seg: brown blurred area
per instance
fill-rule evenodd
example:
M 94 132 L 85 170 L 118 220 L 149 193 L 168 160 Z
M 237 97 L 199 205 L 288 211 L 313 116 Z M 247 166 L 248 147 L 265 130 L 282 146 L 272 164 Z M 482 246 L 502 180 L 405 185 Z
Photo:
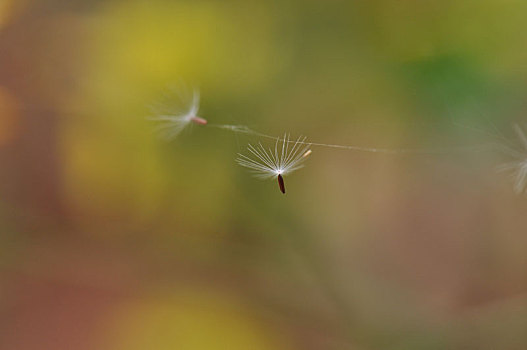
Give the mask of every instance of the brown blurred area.
M 12 214 L 16 215 L 22 213 L 16 220 L 19 225 L 29 225 L 28 229 L 42 228 L 41 224 L 57 225 L 66 223 L 68 217 L 61 186 L 60 152 L 58 143 L 59 133 L 59 103 L 75 86 L 75 70 L 79 68 L 79 62 L 82 56 L 81 47 L 79 43 L 82 39 L 82 28 L 74 13 L 62 9 L 51 2 L 32 3 L 25 1 L 7 1 L 3 8 L 5 13 L 0 34 L 1 55 L 0 70 L 4 140 L 1 154 L 3 183 L 2 193 L 12 206 Z
M 527 86 L 526 50 L 527 6 L 521 1 L 337 1 L 119 1 L 3 0 L 0 4 L 0 349 L 99 349 L 483 349 L 518 350 L 527 349 L 527 197 L 514 195 L 510 179 L 494 170 L 506 157 L 483 146 L 496 140 L 495 130 L 503 130 L 505 140 L 513 140 L 510 124 L 524 121 Z M 237 152 L 245 152 L 246 143 L 264 140 L 197 125 L 169 143 L 160 141 L 146 117 L 166 86 L 182 81 L 198 82 L 202 98 L 201 114 L 213 124 L 243 124 L 270 134 L 308 134 L 310 141 L 392 148 L 452 148 L 477 145 L 475 151 L 417 155 L 380 155 L 314 147 L 306 168 L 287 179 L 288 193 L 283 197 L 274 183 L 254 180 L 234 163 Z

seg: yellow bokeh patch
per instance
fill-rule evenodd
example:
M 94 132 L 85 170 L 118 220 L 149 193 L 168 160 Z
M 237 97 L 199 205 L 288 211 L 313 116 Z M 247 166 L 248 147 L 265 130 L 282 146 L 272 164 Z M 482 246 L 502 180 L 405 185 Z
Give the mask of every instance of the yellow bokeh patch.
M 283 334 L 279 334 L 277 329 L 272 328 L 254 318 L 249 311 L 233 298 L 225 295 L 208 292 L 195 288 L 173 294 L 169 296 L 152 296 L 133 303 L 127 303 L 116 309 L 104 324 L 103 331 L 106 345 L 102 348 L 117 350 L 148 350 L 152 349 L 161 350 L 195 350 L 199 349 L 216 350 L 281 350 L 288 349 Z

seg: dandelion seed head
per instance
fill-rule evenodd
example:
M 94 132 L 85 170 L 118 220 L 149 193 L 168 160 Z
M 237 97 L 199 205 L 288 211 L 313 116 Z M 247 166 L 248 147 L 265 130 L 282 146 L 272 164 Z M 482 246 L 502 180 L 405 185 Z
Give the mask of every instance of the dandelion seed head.
M 156 130 L 161 137 L 168 140 L 172 139 L 179 135 L 182 131 L 192 123 L 202 125 L 207 125 L 207 120 L 198 116 L 200 101 L 200 94 L 198 89 L 193 89 L 191 96 L 187 93 L 179 92 L 177 94 L 179 98 L 176 104 L 169 107 L 164 106 L 164 111 L 156 113 L 156 115 L 150 117 L 147 119 L 160 122 Z
M 263 179 L 268 179 L 289 174 L 303 167 L 303 162 L 307 159 L 303 155 L 309 150 L 310 144 L 306 142 L 306 137 L 300 137 L 294 141 L 290 140 L 290 135 L 284 135 L 284 138 L 278 138 L 273 149 L 264 147 L 260 142 L 255 147 L 249 143 L 248 148 L 249 155 L 240 154 L 236 160 L 238 164 L 249 169 L 256 177 Z
M 510 173 L 513 179 L 514 184 L 513 188 L 515 193 L 520 194 L 527 192 L 527 137 L 525 133 L 519 125 L 514 125 L 514 128 L 521 146 L 519 150 L 506 146 L 507 153 L 515 159 L 514 161 L 501 165 L 499 168 L 500 171 L 505 171 Z

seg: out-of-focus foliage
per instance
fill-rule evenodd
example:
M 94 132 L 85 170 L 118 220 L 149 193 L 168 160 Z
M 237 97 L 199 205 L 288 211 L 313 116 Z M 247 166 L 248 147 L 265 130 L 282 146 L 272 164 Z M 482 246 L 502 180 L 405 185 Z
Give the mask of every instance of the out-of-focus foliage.
M 521 0 L 375 1 L 127 1 L 5 0 L 0 2 L 0 335 L 0 349 L 487 349 L 527 349 L 527 253 L 527 197 L 514 195 L 510 179 L 495 169 L 508 158 L 498 145 L 515 144 L 512 123 L 525 123 L 527 87 L 527 3 Z M 269 135 L 305 135 L 313 142 L 387 148 L 413 148 L 440 151 L 427 154 L 378 154 L 314 147 L 304 169 L 286 177 L 287 195 L 281 195 L 274 181 L 259 182 L 235 163 L 236 154 L 245 152 L 247 143 L 271 141 L 214 127 L 219 124 L 244 125 Z M 209 126 L 193 125 L 168 144 L 157 137 L 151 116 L 159 104 L 171 105 L 176 92 L 194 87 L 201 90 L 200 116 L 208 120 Z
M 168 297 L 161 295 L 155 295 L 139 302 L 125 304 L 116 310 L 110 324 L 104 324 L 104 330 L 112 340 L 116 349 L 144 349 L 148 348 L 165 349 L 175 348 L 182 349 L 274 349 L 283 349 L 287 348 L 280 339 L 280 327 L 269 328 L 258 323 L 240 304 L 229 296 L 217 291 L 213 294 L 194 288 L 181 291 Z

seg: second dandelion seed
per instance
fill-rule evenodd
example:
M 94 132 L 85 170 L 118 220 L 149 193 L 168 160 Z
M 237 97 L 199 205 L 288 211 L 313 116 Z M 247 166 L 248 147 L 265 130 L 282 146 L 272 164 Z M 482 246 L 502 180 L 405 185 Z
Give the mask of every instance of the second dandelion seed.
M 189 125 L 192 123 L 200 125 L 207 125 L 207 120 L 199 116 L 198 115 L 200 100 L 200 94 L 198 89 L 193 89 L 191 97 L 188 92 L 189 91 L 183 90 L 178 93 L 179 99 L 176 104 L 171 103 L 172 106 L 162 106 L 166 109 L 170 109 L 168 111 L 156 114 L 148 119 L 161 122 L 157 129 L 157 130 L 161 137 L 167 140 L 173 139 Z
M 284 135 L 283 139 L 278 138 L 273 151 L 270 147 L 266 149 L 260 142 L 257 146 L 249 145 L 248 150 L 251 154 L 251 156 L 240 154 L 236 160 L 238 164 L 251 170 L 257 178 L 266 179 L 277 178 L 278 184 L 281 192 L 285 194 L 285 185 L 283 176 L 303 167 L 303 163 L 311 152 L 309 143 L 305 142 L 306 138 L 299 137 L 296 141 L 291 141 L 288 135 Z
M 527 136 L 523 130 L 519 125 L 514 125 L 515 131 L 517 134 L 520 145 L 520 148 L 504 145 L 505 152 L 516 159 L 499 167 L 499 170 L 510 172 L 514 180 L 514 190 L 517 194 L 521 194 L 527 192 Z

